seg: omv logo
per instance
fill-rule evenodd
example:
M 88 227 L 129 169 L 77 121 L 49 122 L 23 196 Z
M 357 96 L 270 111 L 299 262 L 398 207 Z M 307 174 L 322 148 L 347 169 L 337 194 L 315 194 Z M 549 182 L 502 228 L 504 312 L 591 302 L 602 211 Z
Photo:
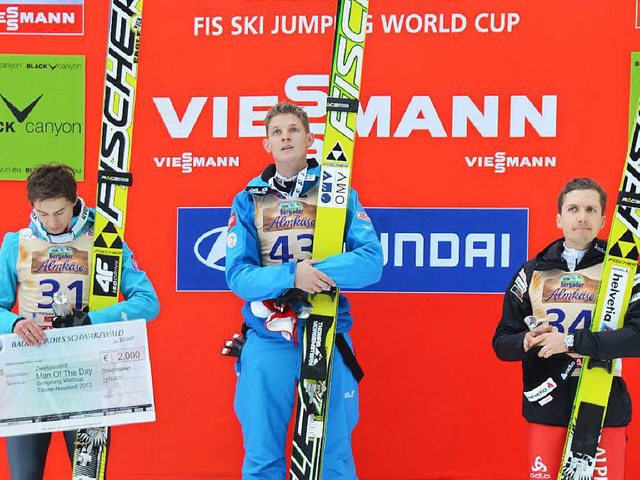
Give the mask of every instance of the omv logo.
M 177 265 L 176 291 L 229 291 L 224 275 L 227 235 L 227 225 L 230 213 L 230 207 L 209 207 L 205 208 L 178 208 L 177 243 Z
M 206 232 L 197 239 L 193 247 L 193 251 L 197 259 L 205 265 L 213 269 L 225 272 L 224 258 L 226 253 L 227 231 L 227 226 L 223 226 L 212 229 Z

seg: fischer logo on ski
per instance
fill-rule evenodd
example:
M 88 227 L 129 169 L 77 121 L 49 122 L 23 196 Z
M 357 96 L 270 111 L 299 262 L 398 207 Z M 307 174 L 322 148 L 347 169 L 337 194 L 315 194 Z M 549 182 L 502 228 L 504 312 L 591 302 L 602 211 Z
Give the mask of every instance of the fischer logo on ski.
M 118 303 L 122 263 L 122 254 L 127 202 L 127 187 L 132 184 L 130 169 L 134 108 L 138 74 L 138 60 L 141 30 L 142 0 L 111 0 L 105 78 L 105 82 L 94 232 L 94 243 L 92 253 L 91 287 L 89 293 L 89 310 L 96 310 Z M 108 427 L 80 429 L 77 434 L 73 465 L 73 480 L 101 480 L 105 479 L 107 449 Z

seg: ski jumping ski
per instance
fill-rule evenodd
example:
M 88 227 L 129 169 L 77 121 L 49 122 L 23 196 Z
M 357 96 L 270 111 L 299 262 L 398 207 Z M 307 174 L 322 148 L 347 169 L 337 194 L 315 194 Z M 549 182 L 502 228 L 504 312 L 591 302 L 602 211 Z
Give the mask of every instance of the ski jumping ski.
M 342 252 L 349 191 L 351 180 L 365 38 L 367 26 L 368 0 L 338 0 L 335 34 L 321 165 L 321 189 L 318 200 L 312 257 L 319 260 Z M 303 358 L 299 384 L 290 475 L 291 480 L 321 480 L 334 346 L 335 342 L 339 291 L 335 290 L 329 293 L 315 295 L 311 301 L 313 310 L 306 322 L 303 341 Z
M 102 123 L 93 245 L 89 293 L 89 311 L 97 310 L 118 303 L 128 188 L 132 183 L 130 170 L 134 107 L 138 75 L 138 62 L 142 17 L 143 0 L 111 0 L 110 7 Z M 105 478 L 107 451 L 108 427 L 82 429 L 77 432 L 73 464 L 73 480 L 101 480 Z
M 630 109 L 630 141 L 607 246 L 591 329 L 594 333 L 619 329 L 623 324 L 636 273 L 640 243 L 639 215 L 637 209 L 640 205 L 640 115 L 638 90 L 635 86 L 640 83 L 640 54 L 634 54 L 632 60 Z M 607 360 L 585 357 L 583 363 L 568 429 L 558 480 L 588 480 L 593 478 L 599 440 L 604 421 L 616 364 L 621 359 Z

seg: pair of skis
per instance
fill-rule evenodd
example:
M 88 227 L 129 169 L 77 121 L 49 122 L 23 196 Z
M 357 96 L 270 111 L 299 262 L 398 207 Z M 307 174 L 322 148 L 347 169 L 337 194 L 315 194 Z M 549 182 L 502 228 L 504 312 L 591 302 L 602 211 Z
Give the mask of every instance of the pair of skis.
M 334 45 L 327 106 L 327 117 L 324 135 L 319 189 L 312 257 L 321 260 L 329 256 L 342 253 L 352 169 L 365 37 L 367 28 L 368 0 L 338 0 L 338 10 L 336 15 Z M 339 290 L 317 295 L 312 300 L 313 311 L 307 320 L 304 332 L 302 365 L 298 393 L 290 474 L 292 480 L 317 480 L 321 478 L 326 431 L 332 367 L 336 330 Z
M 611 227 L 591 329 L 595 332 L 615 330 L 622 326 L 630 298 L 637 266 L 640 243 L 640 218 L 636 210 L 640 205 L 640 54 L 635 52 L 632 57 L 630 108 L 630 142 L 618 195 L 616 209 Z M 604 421 L 616 364 L 620 359 L 608 361 L 585 357 L 582 368 L 567 434 L 558 480 L 589 480 L 593 478 L 599 441 Z
M 132 184 L 130 169 L 134 107 L 138 74 L 138 64 L 143 0 L 111 0 L 110 7 L 102 123 L 94 233 L 89 291 L 89 310 L 94 311 L 117 303 L 119 298 L 127 201 L 127 187 Z M 76 437 L 73 464 L 73 480 L 104 480 L 106 471 L 107 449 L 109 431 L 106 427 L 79 429 Z

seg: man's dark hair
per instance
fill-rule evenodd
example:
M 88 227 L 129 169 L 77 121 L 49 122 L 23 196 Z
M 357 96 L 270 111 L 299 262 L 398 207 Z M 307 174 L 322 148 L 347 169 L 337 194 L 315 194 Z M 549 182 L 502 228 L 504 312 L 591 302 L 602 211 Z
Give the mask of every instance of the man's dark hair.
M 602 189 L 598 183 L 589 178 L 574 178 L 565 184 L 558 197 L 558 213 L 562 213 L 562 207 L 566 195 L 570 192 L 576 190 L 594 190 L 599 194 L 602 211 L 603 216 L 606 208 L 607 196 L 606 192 Z
M 74 177 L 74 172 L 72 168 L 66 165 L 60 164 L 46 164 L 35 167 L 28 177 L 27 182 L 27 194 L 29 202 L 33 205 L 36 201 L 48 199 L 64 198 L 72 202 L 77 201 L 77 183 Z
M 269 135 L 269 126 L 273 118 L 278 115 L 287 114 L 292 114 L 298 117 L 301 121 L 305 129 L 305 133 L 310 133 L 310 127 L 307 113 L 300 107 L 294 104 L 287 102 L 278 102 L 268 111 L 265 120 L 265 124 L 267 136 Z

